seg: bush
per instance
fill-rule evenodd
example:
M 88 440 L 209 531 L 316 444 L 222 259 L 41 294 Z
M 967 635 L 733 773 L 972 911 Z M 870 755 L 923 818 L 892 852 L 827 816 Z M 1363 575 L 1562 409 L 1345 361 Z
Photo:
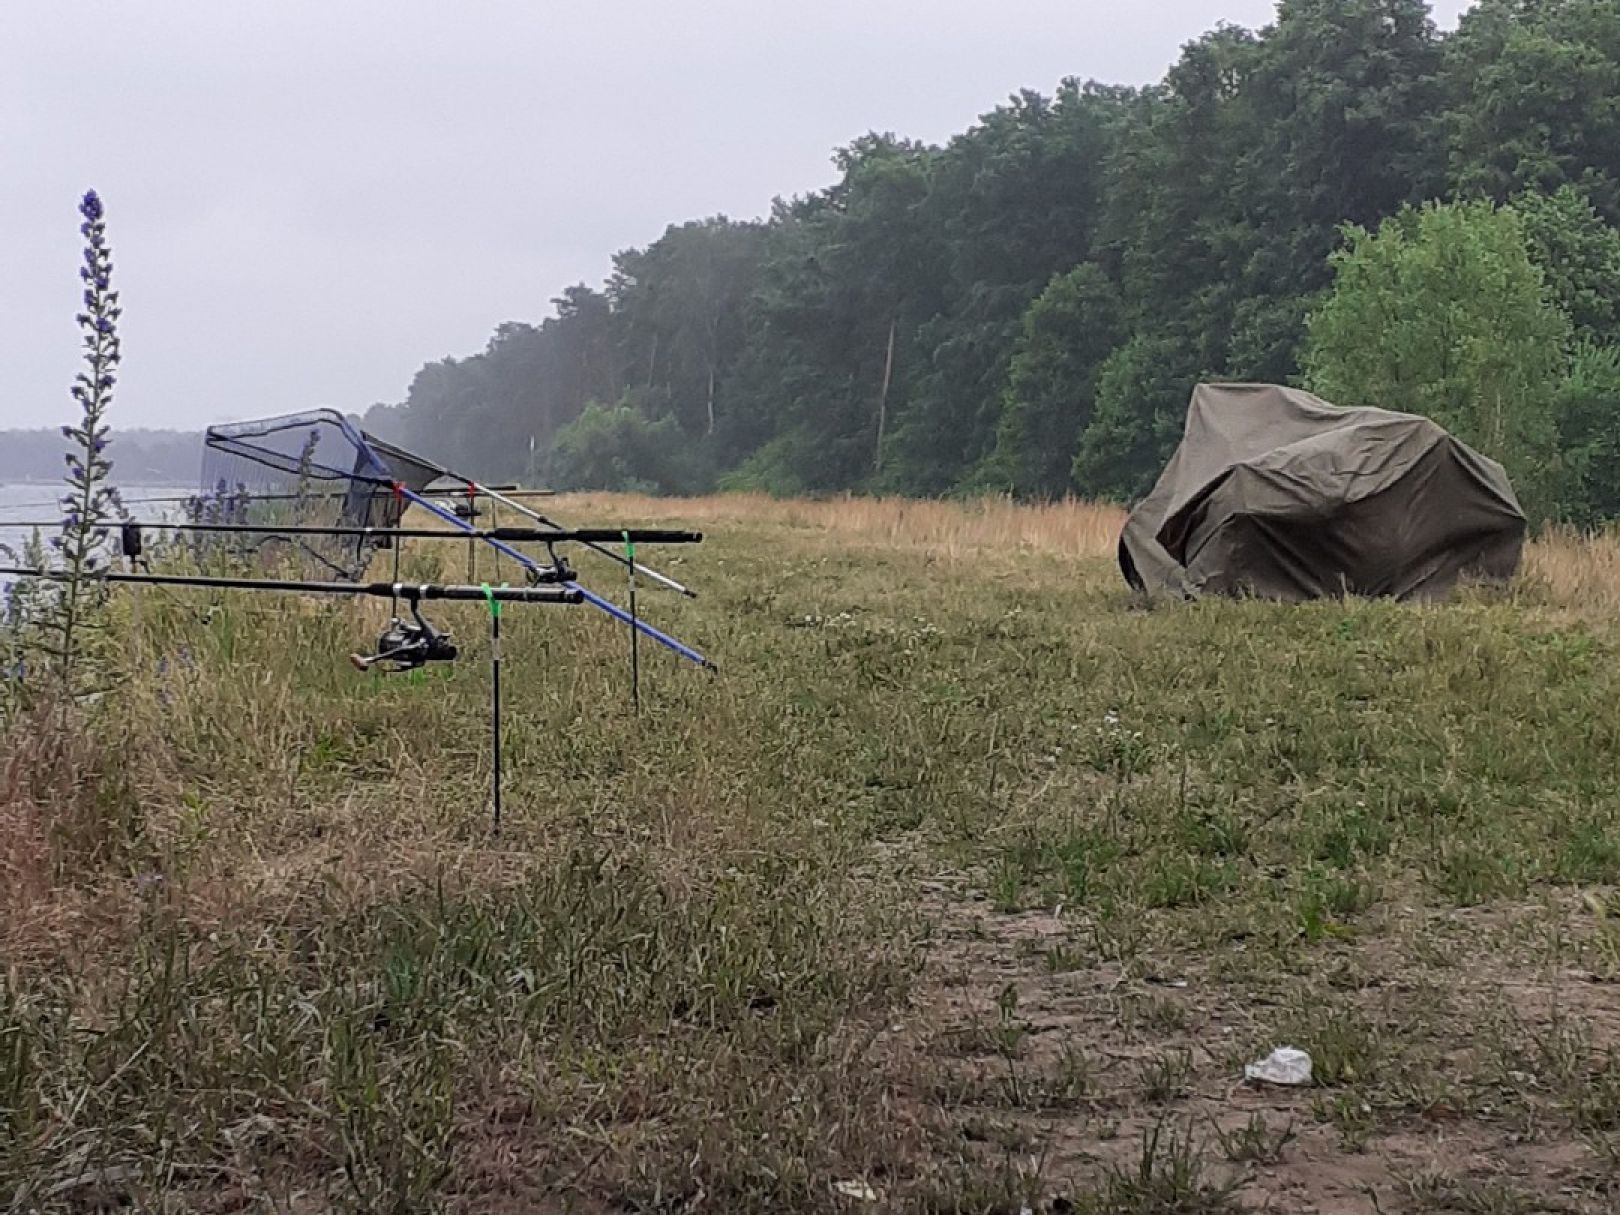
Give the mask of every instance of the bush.
M 686 435 L 672 416 L 650 419 L 625 401 L 610 407 L 593 401 L 575 421 L 557 432 L 552 451 L 551 476 L 557 488 L 567 490 L 601 490 L 669 495 L 698 493 L 709 487 L 711 479 L 698 444 Z
M 1566 367 L 1572 326 L 1551 300 L 1544 276 L 1529 256 L 1522 222 L 1515 212 L 1478 202 L 1410 207 L 1372 231 L 1349 227 L 1347 246 L 1333 256 L 1336 282 L 1310 319 L 1304 371 L 1311 390 L 1341 406 L 1375 406 L 1428 416 L 1506 466 L 1528 515 L 1538 523 L 1556 515 L 1566 490 L 1560 457 L 1556 398 Z

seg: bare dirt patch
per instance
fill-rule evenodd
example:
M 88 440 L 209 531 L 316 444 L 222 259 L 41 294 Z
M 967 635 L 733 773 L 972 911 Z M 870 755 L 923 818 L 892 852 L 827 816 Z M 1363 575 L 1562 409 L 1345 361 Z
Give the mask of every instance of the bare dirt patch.
M 1610 1211 L 1615 1205 L 1612 1109 L 1588 1109 L 1602 1083 L 1595 1077 L 1620 1037 L 1614 986 L 1588 971 L 1498 955 L 1475 957 L 1465 969 L 1423 963 L 1395 933 L 1326 950 L 1319 966 L 1262 987 L 1223 975 L 1207 958 L 1186 955 L 1120 962 L 1086 957 L 1086 917 L 1060 911 L 997 912 L 962 879 L 929 882 L 929 914 L 937 926 L 926 986 L 914 999 L 923 1022 L 912 1038 L 936 1077 L 915 1099 L 947 1118 L 970 1151 L 1009 1158 L 1028 1179 L 1031 1210 L 1266 1210 L 1321 1213 L 1420 1211 Z M 1241 1065 L 1285 1040 L 1272 1027 L 1291 1023 L 1316 1045 L 1317 1082 L 1299 1090 L 1247 1082 Z M 1478 936 L 1487 917 L 1458 915 L 1447 930 L 1462 940 Z M 1350 973 L 1357 982 L 1333 987 L 1327 980 Z M 1572 931 L 1581 931 L 1579 907 L 1569 908 Z

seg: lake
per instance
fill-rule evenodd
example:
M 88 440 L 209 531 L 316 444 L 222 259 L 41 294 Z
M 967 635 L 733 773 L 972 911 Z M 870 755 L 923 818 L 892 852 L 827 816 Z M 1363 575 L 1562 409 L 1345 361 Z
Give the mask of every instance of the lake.
M 11 546 L 20 556 L 22 545 L 28 540 L 30 529 L 16 526 L 17 522 L 40 522 L 60 519 L 62 513 L 61 498 L 69 492 L 64 482 L 53 482 L 0 484 L 0 543 Z M 131 485 L 118 486 L 134 517 L 147 520 L 166 519 L 178 514 L 183 504 L 179 501 L 148 501 L 152 499 L 180 499 L 198 492 L 197 486 L 153 485 Z M 41 528 L 42 535 L 49 538 L 55 528 Z M 12 565 L 10 559 L 3 559 L 0 565 Z M 0 576 L 0 585 L 8 580 Z

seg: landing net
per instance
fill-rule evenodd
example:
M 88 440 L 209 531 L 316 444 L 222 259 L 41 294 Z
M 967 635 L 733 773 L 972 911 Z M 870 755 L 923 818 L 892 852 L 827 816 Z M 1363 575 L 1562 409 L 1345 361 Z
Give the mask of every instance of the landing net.
M 391 545 L 390 537 L 290 536 L 275 529 L 295 525 L 389 528 L 398 525 L 406 502 L 399 489 L 420 490 L 439 475 L 439 469 L 414 462 L 405 452 L 385 463 L 344 416 L 333 410 L 316 410 L 211 427 L 205 432 L 200 493 L 186 507 L 191 521 L 263 525 L 266 531 L 206 536 L 196 542 L 202 549 L 255 552 L 292 558 L 307 572 L 351 580 L 361 578 L 376 551 Z

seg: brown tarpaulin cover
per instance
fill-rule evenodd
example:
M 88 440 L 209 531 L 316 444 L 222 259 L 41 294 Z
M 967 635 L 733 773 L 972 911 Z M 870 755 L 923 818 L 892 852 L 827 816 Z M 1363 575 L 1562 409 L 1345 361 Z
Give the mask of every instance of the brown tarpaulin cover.
M 1346 594 L 1420 599 L 1444 596 L 1463 576 L 1505 581 L 1518 568 L 1527 522 L 1504 470 L 1426 418 L 1372 408 L 1342 409 L 1300 390 L 1265 384 L 1201 384 L 1194 389 L 1182 441 L 1150 494 L 1131 511 L 1119 542 L 1119 561 L 1127 581 L 1141 591 L 1190 597 L 1217 593 L 1297 600 Z

